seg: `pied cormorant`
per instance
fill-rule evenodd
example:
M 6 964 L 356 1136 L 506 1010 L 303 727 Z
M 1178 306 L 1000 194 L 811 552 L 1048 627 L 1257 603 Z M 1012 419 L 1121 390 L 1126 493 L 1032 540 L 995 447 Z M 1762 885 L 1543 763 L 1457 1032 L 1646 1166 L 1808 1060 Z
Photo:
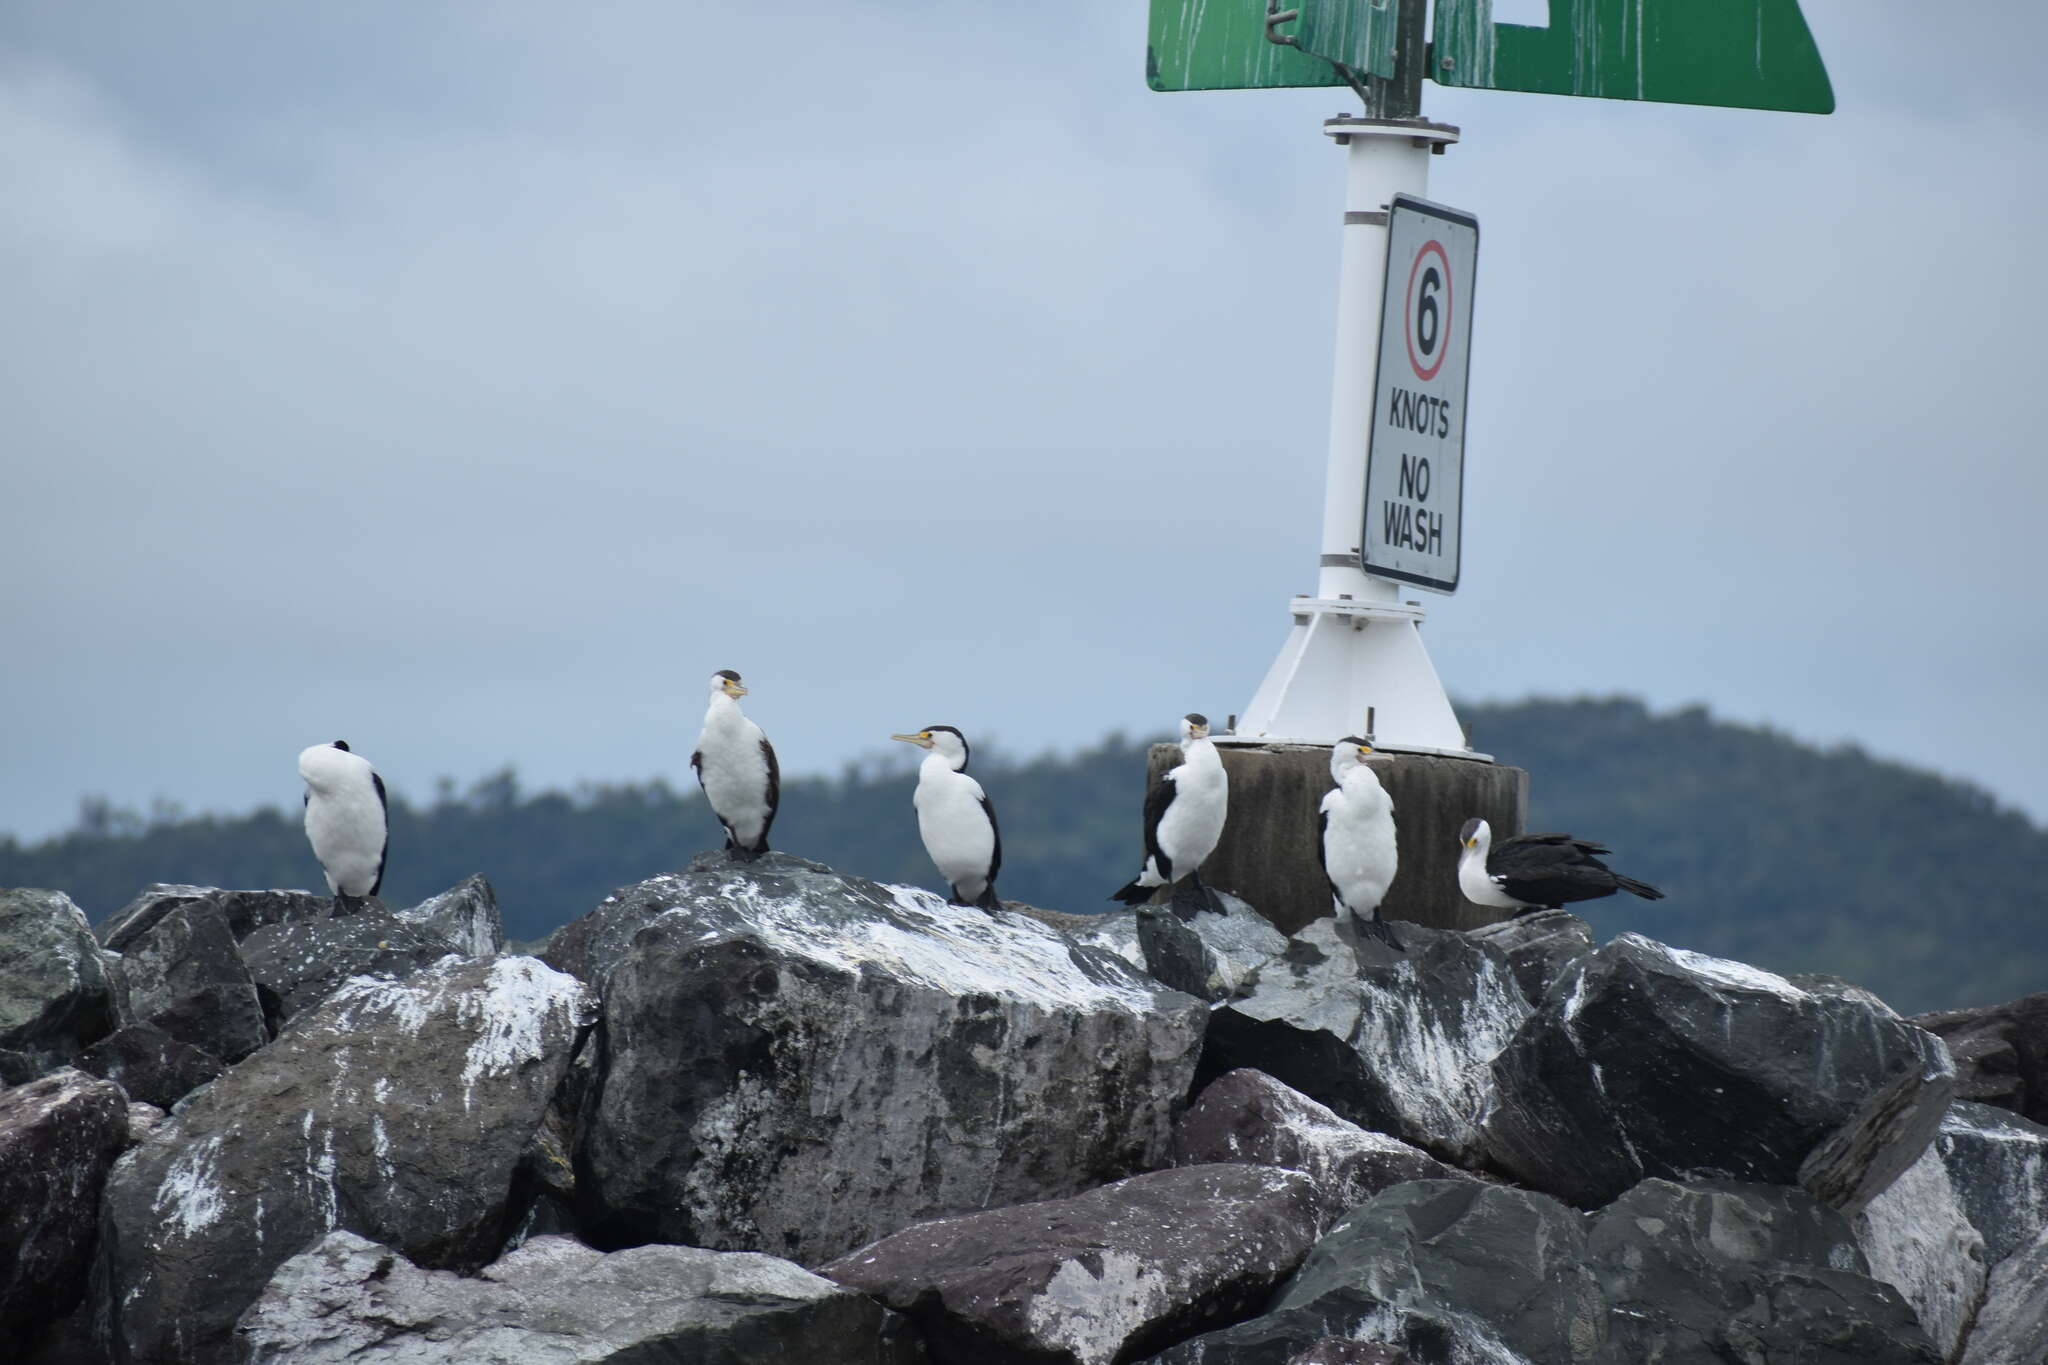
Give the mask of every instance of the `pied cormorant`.
M 926 749 L 913 799 L 922 840 L 936 868 L 948 884 L 951 904 L 972 905 L 994 913 L 1002 909 L 993 885 L 1001 864 L 1001 843 L 995 812 L 980 784 L 965 773 L 971 751 L 961 732 L 952 726 L 933 725 L 911 734 L 894 734 L 890 737 Z
M 779 802 L 779 768 L 775 753 L 759 726 L 743 714 L 736 699 L 749 693 L 736 671 L 720 670 L 710 678 L 708 708 L 691 762 L 712 811 L 726 832 L 726 847 L 738 860 L 752 861 L 768 850 L 767 838 Z
M 1646 899 L 1661 899 L 1665 894 L 1658 888 L 1612 871 L 1599 858 L 1611 852 L 1605 846 L 1559 833 L 1525 834 L 1508 838 L 1495 846 L 1486 820 L 1474 818 L 1463 825 L 1458 876 L 1462 893 L 1475 904 L 1523 913 L 1608 896 L 1621 889 Z
M 340 909 L 354 909 L 363 898 L 376 895 L 381 888 L 388 849 L 388 805 L 384 784 L 367 760 L 351 751 L 346 741 L 339 740 L 306 748 L 298 758 L 298 772 L 307 785 L 304 800 L 304 829 Z
M 1177 886 L 1171 899 L 1176 915 L 1185 920 L 1201 909 L 1219 909 L 1200 879 L 1200 865 L 1216 847 L 1227 816 L 1227 777 L 1204 716 L 1192 713 L 1183 718 L 1179 728 L 1183 761 L 1160 777 L 1148 791 L 1143 810 L 1145 859 L 1138 876 L 1110 897 L 1131 906 L 1150 900 L 1153 889 L 1187 880 L 1187 894 Z
M 1401 946 L 1378 911 L 1399 867 L 1393 802 L 1363 755 L 1372 751 L 1369 741 L 1355 736 L 1341 739 L 1332 749 L 1331 774 L 1337 786 L 1325 795 L 1320 806 L 1319 857 L 1339 913 L 1349 909 L 1360 928 L 1399 950 Z

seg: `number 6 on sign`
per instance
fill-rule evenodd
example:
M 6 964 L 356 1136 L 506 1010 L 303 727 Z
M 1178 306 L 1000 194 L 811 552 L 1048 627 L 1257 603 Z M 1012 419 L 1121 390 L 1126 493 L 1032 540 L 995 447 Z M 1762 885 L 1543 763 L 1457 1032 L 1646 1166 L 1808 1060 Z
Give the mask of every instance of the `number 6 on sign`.
M 1373 415 L 1368 431 L 1361 565 L 1365 572 L 1449 594 L 1457 588 L 1461 556 L 1462 461 L 1474 275 L 1479 227 L 1473 215 L 1399 194 L 1391 206 Z

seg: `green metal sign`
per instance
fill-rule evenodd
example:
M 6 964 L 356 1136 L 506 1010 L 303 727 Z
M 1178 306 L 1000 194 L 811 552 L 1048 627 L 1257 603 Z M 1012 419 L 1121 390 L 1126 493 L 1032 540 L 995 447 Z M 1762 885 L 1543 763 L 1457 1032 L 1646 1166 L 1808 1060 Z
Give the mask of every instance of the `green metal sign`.
M 1444 85 L 1634 100 L 1826 113 L 1835 107 L 1830 81 L 1796 0 L 1549 0 L 1547 28 L 1493 23 L 1492 0 L 1437 0 L 1429 76 Z
M 1438 0 L 1426 74 L 1443 85 L 1543 93 L 1824 113 L 1835 107 L 1829 78 L 1796 0 L 1548 0 L 1547 28 L 1494 23 L 1491 0 Z M 1337 86 L 1349 84 L 1339 64 L 1358 75 L 1392 76 L 1395 69 L 1394 37 L 1400 5 L 1421 0 L 1250 0 L 1151 0 L 1146 77 L 1160 91 Z M 1268 37 L 1269 18 L 1274 35 L 1294 40 L 1289 46 Z

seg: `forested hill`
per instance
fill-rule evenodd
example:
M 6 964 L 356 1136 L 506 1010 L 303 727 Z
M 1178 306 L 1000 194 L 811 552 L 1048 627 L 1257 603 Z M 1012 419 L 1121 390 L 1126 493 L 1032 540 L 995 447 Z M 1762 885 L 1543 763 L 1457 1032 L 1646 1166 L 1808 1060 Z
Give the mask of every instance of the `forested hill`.
M 1666 888 L 1670 898 L 1651 905 L 1626 896 L 1584 908 L 1602 938 L 1632 928 L 1671 943 L 1789 971 L 1826 971 L 1866 984 L 1904 1012 L 1998 1001 L 2048 987 L 2048 936 L 2040 931 L 2048 876 L 2048 834 L 1976 788 L 1843 748 L 1820 750 L 1764 729 L 1721 723 L 1699 708 L 1655 715 L 1633 700 L 1531 701 L 1461 708 L 1481 749 L 1532 771 L 1532 828 L 1566 830 L 1610 844 L 1616 867 Z M 509 770 L 462 792 L 445 782 L 430 800 L 409 799 L 395 781 L 387 902 L 407 905 L 482 870 L 497 888 L 511 936 L 530 939 L 583 912 L 616 887 L 677 866 L 721 837 L 698 796 L 658 782 L 523 795 Z M 74 832 L 33 846 L 0 837 L 0 885 L 63 888 L 98 920 L 152 880 L 246 887 L 322 887 L 294 808 L 234 816 L 144 818 L 89 801 Z M 1078 754 L 1021 761 L 977 752 L 975 768 L 999 809 L 1004 837 L 1003 894 L 1049 908 L 1091 912 L 1136 869 L 1146 741 L 1114 736 Z M 786 781 L 775 846 L 880 880 L 936 885 L 910 812 L 911 770 L 881 759 L 840 773 Z

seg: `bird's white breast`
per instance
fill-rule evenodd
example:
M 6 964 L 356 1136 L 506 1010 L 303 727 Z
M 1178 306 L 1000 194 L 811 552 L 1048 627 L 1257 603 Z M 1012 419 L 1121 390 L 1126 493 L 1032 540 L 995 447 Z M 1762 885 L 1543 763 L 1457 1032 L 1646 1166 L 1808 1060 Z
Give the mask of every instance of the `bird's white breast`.
M 922 839 L 935 866 L 947 881 L 971 893 L 980 890 L 977 884 L 986 882 L 995 847 L 995 831 L 982 807 L 983 790 L 973 778 L 944 766 L 943 761 L 926 760 L 913 799 Z
M 1380 906 L 1398 870 L 1398 846 L 1392 801 L 1372 771 L 1361 763 L 1347 774 L 1343 785 L 1326 794 L 1321 807 L 1327 819 L 1324 836 L 1324 856 L 1327 873 L 1346 906 L 1364 915 Z
M 1176 791 L 1160 820 L 1157 836 L 1158 845 L 1171 861 L 1176 879 L 1194 872 L 1215 848 L 1227 817 L 1227 777 L 1212 742 L 1202 740 L 1190 746 L 1183 763 L 1172 771 Z
M 698 741 L 699 779 L 713 810 L 743 844 L 750 844 L 758 839 L 771 812 L 767 798 L 768 764 L 762 749 L 764 735 L 760 727 L 745 716 L 731 700 L 721 697 L 711 703 Z

